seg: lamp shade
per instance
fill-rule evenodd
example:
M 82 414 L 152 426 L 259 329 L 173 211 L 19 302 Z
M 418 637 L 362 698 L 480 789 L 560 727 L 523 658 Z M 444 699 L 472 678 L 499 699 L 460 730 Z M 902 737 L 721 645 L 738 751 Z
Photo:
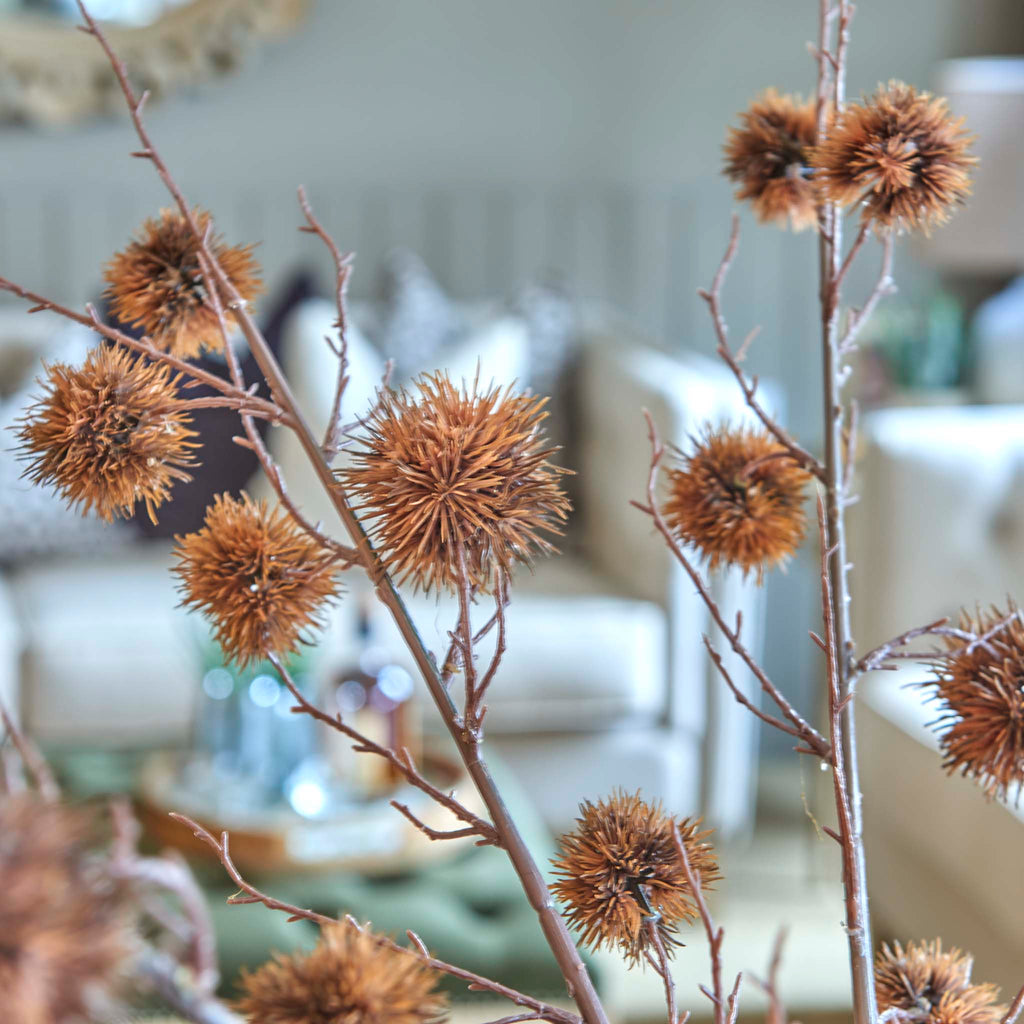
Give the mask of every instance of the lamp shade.
M 965 207 L 954 214 L 950 221 L 921 243 L 925 260 L 945 271 L 975 274 L 1011 274 L 1024 270 L 1024 58 L 987 57 L 949 60 L 939 66 L 935 92 L 948 98 L 952 114 L 966 118 L 966 127 L 976 138 L 973 148 L 980 161 L 974 175 L 973 191 Z

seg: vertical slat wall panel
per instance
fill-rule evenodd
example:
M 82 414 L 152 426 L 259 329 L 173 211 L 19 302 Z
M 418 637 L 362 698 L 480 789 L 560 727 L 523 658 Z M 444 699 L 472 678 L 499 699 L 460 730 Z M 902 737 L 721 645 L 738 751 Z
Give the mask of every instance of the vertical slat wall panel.
M 714 349 L 706 311 L 694 291 L 708 283 L 727 240 L 729 209 L 718 200 L 685 189 L 636 191 L 604 186 L 558 187 L 346 187 L 335 182 L 310 181 L 307 188 L 318 214 L 344 248 L 358 253 L 352 294 L 363 297 L 377 292 L 380 263 L 394 247 L 406 246 L 420 253 L 446 290 L 459 300 L 506 299 L 532 281 L 559 279 L 574 296 L 613 307 L 671 348 Z M 98 295 L 103 262 L 167 201 L 155 189 L 126 190 L 82 181 L 66 193 L 53 193 L 19 181 L 0 191 L 0 273 L 78 305 Z M 756 323 L 762 324 L 763 341 L 750 360 L 756 371 L 783 376 L 786 361 L 801 351 L 814 328 L 803 311 L 807 277 L 814 272 L 802 240 L 745 223 L 741 254 L 731 272 L 725 299 L 737 339 Z M 317 267 L 324 285 L 330 281 L 330 263 L 315 239 L 297 232 L 301 217 L 292 188 L 268 191 L 229 186 L 204 188 L 201 199 L 215 211 L 219 228 L 229 241 L 254 241 L 271 289 L 298 264 Z

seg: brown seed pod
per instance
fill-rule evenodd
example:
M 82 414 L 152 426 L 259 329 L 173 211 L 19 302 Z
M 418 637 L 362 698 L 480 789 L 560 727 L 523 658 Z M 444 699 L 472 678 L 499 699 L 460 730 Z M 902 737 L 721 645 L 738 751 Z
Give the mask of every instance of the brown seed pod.
M 758 219 L 801 230 L 817 224 L 817 192 L 811 180 L 810 159 L 816 132 L 816 113 L 814 100 L 803 101 L 798 95 L 780 95 L 775 89 L 767 89 L 740 116 L 740 126 L 731 128 L 724 148 L 726 159 L 724 169 L 725 176 L 737 184 L 736 199 L 749 200 Z
M 335 591 L 335 562 L 283 510 L 269 511 L 265 502 L 255 502 L 244 494 L 238 499 L 223 493 L 207 508 L 204 525 L 199 531 L 177 538 L 175 574 L 180 578 L 185 606 L 203 611 L 213 623 L 216 637 L 226 655 L 244 664 L 275 654 L 283 655 L 295 650 L 305 631 L 320 625 L 320 615 Z
M 353 464 L 341 474 L 368 519 L 387 566 L 401 582 L 410 578 L 417 587 L 455 589 L 460 579 L 459 555 L 464 559 L 468 581 L 483 592 L 492 588 L 496 569 L 508 573 L 516 563 L 529 563 L 535 554 L 555 551 L 543 533 L 558 533 L 571 507 L 558 482 L 563 471 L 547 461 L 555 450 L 547 445 L 541 429 L 545 399 L 513 394 L 509 388 L 457 388 L 444 373 L 419 377 L 415 384 L 416 394 L 386 390 L 365 422 L 362 447 L 353 453 Z
M 223 344 L 216 313 L 209 299 L 199 260 L 200 247 L 185 218 L 177 210 L 163 210 L 159 217 L 145 222 L 138 238 L 114 256 L 105 268 L 106 294 L 118 319 L 143 330 L 157 346 L 180 358 L 188 359 L 199 355 L 204 348 L 220 350 Z M 252 246 L 229 247 L 214 234 L 207 240 L 210 251 L 244 300 L 249 301 L 262 292 L 258 266 L 252 256 Z M 194 216 L 201 232 L 208 229 L 211 219 L 208 213 L 196 209 Z M 230 323 L 235 317 L 228 307 L 225 314 Z M 220 295 L 222 305 L 228 306 L 228 296 Z
M 642 962 L 653 946 L 647 923 L 654 921 L 667 953 L 680 944 L 676 935 L 679 925 L 698 917 L 697 907 L 674 841 L 673 824 L 677 824 L 692 867 L 700 876 L 702 889 L 720 878 L 714 853 L 707 839 L 711 831 L 700 831 L 700 821 L 684 818 L 676 822 L 657 804 L 647 803 L 637 795 L 616 791 L 608 800 L 582 803 L 576 829 L 559 838 L 559 856 L 553 863 L 558 879 L 550 888 L 565 908 L 566 920 L 580 932 L 581 943 L 594 949 L 618 947 L 632 963 Z
M 435 990 L 439 973 L 424 966 L 416 957 L 376 943 L 373 935 L 344 924 L 324 928 L 317 946 L 308 954 L 279 955 L 255 971 L 242 973 L 243 996 L 236 1005 L 252 1024 L 432 1024 L 445 1018 L 448 998 Z
M 982 642 L 972 644 L 956 637 L 945 637 L 946 653 L 932 664 L 937 677 L 925 684 L 941 707 L 939 718 L 933 724 L 939 733 L 946 769 L 977 780 L 988 798 L 1006 798 L 1011 788 L 1024 783 L 1024 627 L 1019 615 Z M 986 636 L 1008 616 L 996 607 L 987 612 L 961 613 L 960 627 L 975 636 Z M 1009 615 L 1017 613 L 1016 605 L 1010 602 Z
M 995 1005 L 999 992 L 998 987 L 988 984 L 970 984 L 972 958 L 955 948 L 943 952 L 941 940 L 919 943 L 909 942 L 905 949 L 898 943 L 884 944 L 875 956 L 875 983 L 879 1012 L 894 1008 L 905 1012 L 899 1019 L 927 1024 L 998 1024 L 1006 1007 Z
M 796 463 L 783 446 L 765 432 L 753 428 L 725 426 L 717 430 L 707 427 L 702 438 L 693 440 L 693 451 L 681 457 L 681 465 L 668 472 L 668 495 L 662 510 L 667 525 L 682 539 L 698 548 L 714 570 L 720 563 L 742 567 L 745 574 L 755 569 L 760 583 L 765 569 L 786 561 L 803 540 L 806 527 L 803 493 L 811 475 Z
M 812 158 L 816 183 L 825 198 L 844 206 L 860 202 L 864 221 L 872 220 L 883 227 L 927 230 L 946 221 L 954 207 L 964 203 L 971 190 L 970 171 L 977 161 L 968 151 L 973 138 L 964 133 L 963 119 L 950 117 L 946 101 L 894 80 L 880 87 L 872 98 L 848 105 Z
M 155 509 L 166 500 L 175 481 L 191 479 L 186 469 L 194 464 L 195 432 L 190 429 L 191 420 L 175 389 L 179 379 L 168 367 L 137 357 L 122 348 L 103 344 L 91 351 L 81 369 L 58 363 L 45 367 L 44 395 L 35 400 L 19 424 L 18 437 L 28 464 L 26 475 L 36 482 L 52 485 L 72 505 L 79 505 L 85 513 L 94 508 L 106 520 L 133 515 L 136 502 L 144 501 L 151 520 L 156 521 Z
M 122 973 L 132 953 L 129 915 L 123 892 L 104 875 L 91 855 L 91 821 L 80 811 L 25 795 L 0 800 L 0 874 L 4 891 L 0 906 L 0 1000 L 4 1020 L 26 1024 L 60 1024 L 66 1020 L 87 1020 L 90 995 L 97 991 L 113 995 L 122 983 Z

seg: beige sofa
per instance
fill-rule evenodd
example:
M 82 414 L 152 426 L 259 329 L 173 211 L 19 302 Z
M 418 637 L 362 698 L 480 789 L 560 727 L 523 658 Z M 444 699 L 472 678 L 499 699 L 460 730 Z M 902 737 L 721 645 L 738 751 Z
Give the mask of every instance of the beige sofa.
M 942 615 L 956 615 L 961 606 L 1005 604 L 1006 595 L 1024 596 L 1024 408 L 982 406 L 890 410 L 865 418 L 861 482 L 853 537 L 855 633 L 863 650 Z M 987 803 L 976 784 L 943 773 L 937 738 L 927 725 L 937 716 L 915 684 L 929 677 L 926 667 L 909 664 L 899 673 L 877 673 L 863 682 L 858 706 L 871 907 L 883 936 L 906 940 L 942 936 L 946 944 L 968 949 L 976 956 L 975 979 L 998 982 L 1014 993 L 1024 979 L 1024 929 L 1020 910 L 1024 904 L 1024 814 L 1003 802 Z
M 616 785 L 642 789 L 679 813 L 701 811 L 726 832 L 750 824 L 756 765 L 756 724 L 715 679 L 699 640 L 708 623 L 706 612 L 644 517 L 628 503 L 643 496 L 650 454 L 640 408 L 649 407 L 666 438 L 682 441 L 705 421 L 744 414 L 734 383 L 714 362 L 656 352 L 620 326 L 588 328 L 580 369 L 580 539 L 571 552 L 519 575 L 509 616 L 510 647 L 492 694 L 488 740 L 530 788 L 549 822 L 563 824 L 573 817 L 579 798 L 603 795 Z M 147 542 L 101 556 L 22 564 L 0 581 L 0 689 L 20 706 L 25 724 L 46 743 L 132 745 L 180 743 L 188 739 L 198 685 L 196 632 L 201 626 L 177 609 L 168 546 Z M 329 303 L 313 301 L 297 309 L 287 326 L 286 370 L 314 425 L 323 424 L 333 395 L 334 366 L 323 340 L 335 315 Z M 479 359 L 483 378 L 509 380 L 525 376 L 526 329 L 514 316 L 477 316 L 474 336 L 447 362 L 454 376 L 472 375 Z M 334 521 L 288 435 L 275 429 L 269 439 L 293 493 L 310 517 L 332 530 Z M 759 650 L 764 592 L 726 572 L 715 579 L 716 592 L 728 618 L 742 609 L 748 646 Z M 350 660 L 357 649 L 355 599 L 339 601 L 320 647 L 318 671 L 324 674 Z M 382 360 L 355 332 L 350 343 L 352 379 L 346 404 L 352 414 L 364 410 L 382 369 Z M 443 648 L 454 614 L 449 602 L 411 598 L 418 625 L 434 650 Z M 374 621 L 378 642 L 402 650 L 381 608 Z M 732 664 L 738 682 L 752 691 L 751 680 Z

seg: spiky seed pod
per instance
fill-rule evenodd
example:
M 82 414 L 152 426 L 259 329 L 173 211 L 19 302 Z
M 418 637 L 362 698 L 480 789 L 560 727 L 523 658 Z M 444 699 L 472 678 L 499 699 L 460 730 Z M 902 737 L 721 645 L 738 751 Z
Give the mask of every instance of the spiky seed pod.
M 547 461 L 556 449 L 548 446 L 541 430 L 546 399 L 513 394 L 510 388 L 457 388 L 443 372 L 420 377 L 415 383 L 415 394 L 385 390 L 365 423 L 363 444 L 341 476 L 366 514 L 387 565 L 401 582 L 412 578 L 417 588 L 456 589 L 460 578 L 460 551 L 471 583 L 485 593 L 493 586 L 496 568 L 508 572 L 517 563 L 530 563 L 534 554 L 555 551 L 543 532 L 558 534 L 571 506 L 558 483 L 563 470 Z
M 223 343 L 216 314 L 210 302 L 199 260 L 199 245 L 185 218 L 176 210 L 164 209 L 158 217 L 145 222 L 138 237 L 112 258 L 105 268 L 106 290 L 113 312 L 121 321 L 142 329 L 157 346 L 180 358 L 194 358 L 205 348 L 219 350 Z M 252 246 L 230 247 L 214 234 L 208 241 L 210 251 L 244 300 L 249 301 L 262 291 L 259 268 L 252 256 Z M 211 219 L 209 213 L 196 209 L 194 215 L 200 231 L 207 231 Z M 228 308 L 225 312 L 230 323 L 234 315 Z M 227 306 L 227 296 L 220 295 L 223 305 Z
M 780 95 L 775 89 L 767 89 L 740 116 L 740 126 L 731 128 L 725 145 L 725 175 L 738 185 L 736 199 L 750 201 L 755 214 L 763 222 L 775 222 L 784 227 L 788 224 L 798 231 L 817 223 L 817 193 L 810 179 L 810 154 L 815 141 L 816 113 L 814 100 L 804 101 L 797 95 Z
M 749 427 L 722 427 L 718 429 L 706 428 L 703 436 L 693 441 L 693 451 L 682 456 L 680 465 L 668 473 L 668 496 L 662 509 L 665 521 L 677 536 L 701 550 L 713 570 L 721 563 L 742 567 L 745 574 L 755 569 L 760 583 L 765 569 L 787 560 L 801 543 L 805 533 L 804 491 L 811 475 L 797 464 L 781 445 L 766 432 Z
M 1006 798 L 1011 787 L 1024 783 L 1024 626 L 1019 616 L 981 643 L 972 644 L 954 637 L 945 638 L 946 653 L 932 664 L 937 676 L 925 684 L 940 706 L 940 714 L 934 725 L 938 731 L 946 769 L 976 779 L 989 799 L 996 796 Z M 1016 605 L 1010 601 L 1008 614 L 994 607 L 988 612 L 979 611 L 974 617 L 962 611 L 960 628 L 977 636 L 985 636 L 1010 615 L 1017 613 Z
M 879 1012 L 897 1008 L 905 1013 L 903 1019 L 928 1024 L 998 1024 L 1006 1007 L 995 1005 L 1000 990 L 991 984 L 971 984 L 972 958 L 955 948 L 943 952 L 941 940 L 918 943 L 910 942 L 905 949 L 898 943 L 883 945 L 876 956 L 874 973 Z
M 964 133 L 964 119 L 950 117 L 946 101 L 896 80 L 879 87 L 874 96 L 848 106 L 813 156 L 815 180 L 824 197 L 845 206 L 858 202 L 862 204 L 862 217 L 885 227 L 927 230 L 946 221 L 954 206 L 963 204 L 971 190 L 970 171 L 977 161 L 968 151 L 973 138 Z
M 58 363 L 45 367 L 44 394 L 35 400 L 19 423 L 17 435 L 29 465 L 24 473 L 36 482 L 52 485 L 72 505 L 78 505 L 84 513 L 94 508 L 107 521 L 132 515 L 137 502 L 144 501 L 151 520 L 156 521 L 155 509 L 166 500 L 175 481 L 191 479 L 185 468 L 194 465 L 193 450 L 198 447 L 185 404 L 177 396 L 178 377 L 168 367 L 137 357 L 122 348 L 104 344 L 91 351 L 81 369 Z
M 424 965 L 414 956 L 378 943 L 372 933 L 342 924 L 324 928 L 317 946 L 310 953 L 276 957 L 252 973 L 242 972 L 243 995 L 237 1007 L 252 1024 L 429 1024 L 444 1019 L 448 998 L 435 990 L 440 975 Z
M 103 875 L 90 853 L 90 822 L 80 811 L 27 796 L 0 799 L 0 877 L 3 883 L 3 898 L 0 902 L 0 995 L 4 1020 L 26 1024 L 55 1024 L 87 1018 L 90 996 L 100 992 L 113 994 L 119 986 L 121 972 L 132 952 L 127 905 L 122 891 Z
M 654 949 L 647 923 L 654 920 L 667 952 L 680 944 L 676 935 L 679 925 L 697 917 L 698 910 L 674 841 L 673 820 L 659 805 L 645 802 L 639 795 L 617 791 L 605 801 L 582 803 L 576 829 L 559 838 L 559 856 L 553 862 L 558 879 L 550 888 L 564 907 L 568 922 L 579 931 L 582 943 L 594 949 L 617 947 L 633 963 L 642 962 L 645 953 Z M 676 821 L 692 867 L 700 876 L 702 889 L 720 878 L 713 849 L 706 840 L 711 830 L 700 831 L 700 821 L 687 818 Z
M 211 620 L 218 641 L 226 655 L 244 665 L 272 654 L 282 655 L 295 651 L 306 630 L 320 625 L 321 612 L 335 591 L 334 560 L 306 533 L 299 528 L 283 510 L 270 511 L 265 501 L 255 502 L 244 494 L 238 499 L 223 493 L 207 508 L 204 525 L 199 531 L 177 538 L 175 575 L 179 576 L 184 606 L 202 611 Z

